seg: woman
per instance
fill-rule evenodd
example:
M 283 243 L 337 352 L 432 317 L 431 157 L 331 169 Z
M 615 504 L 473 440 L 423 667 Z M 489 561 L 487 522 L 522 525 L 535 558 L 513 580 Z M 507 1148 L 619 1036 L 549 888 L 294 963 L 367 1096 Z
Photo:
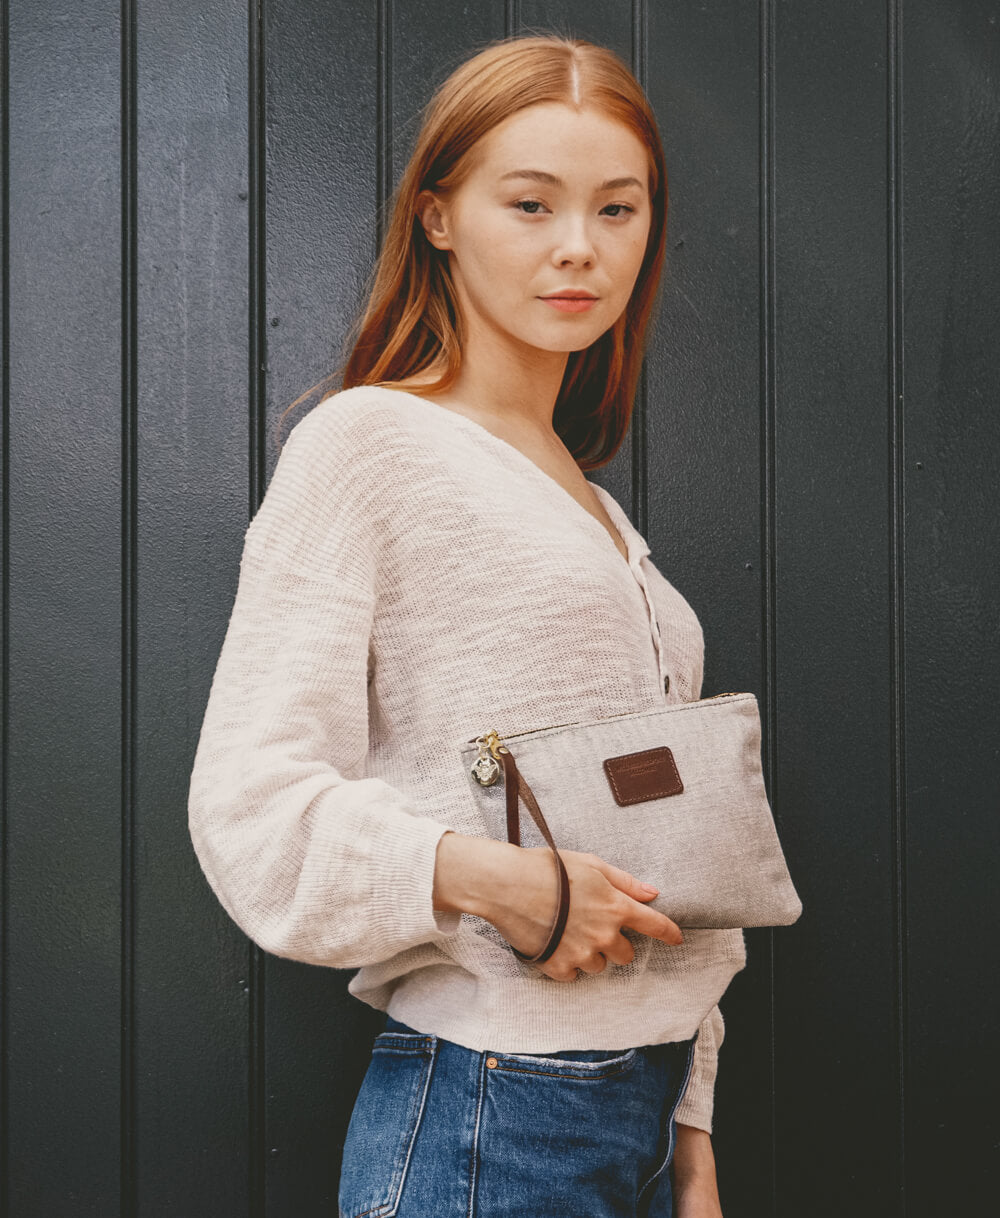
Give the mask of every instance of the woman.
M 745 961 L 742 931 L 687 931 L 647 905 L 656 892 L 597 855 L 561 851 L 573 888 L 569 918 L 556 951 L 543 963 L 526 962 L 547 940 L 556 893 L 552 853 L 489 838 L 457 753 L 475 735 L 607 716 L 700 697 L 703 639 L 693 610 L 650 561 L 649 548 L 614 498 L 582 473 L 610 460 L 626 432 L 664 250 L 666 179 L 656 123 L 637 81 L 610 51 L 576 39 L 534 36 L 495 43 L 462 65 L 436 93 L 399 189 L 368 305 L 339 390 L 293 427 L 245 541 L 237 597 L 216 672 L 192 774 L 189 827 L 204 872 L 229 914 L 265 951 L 321 965 L 357 969 L 349 992 L 388 1015 L 351 1117 L 340 1184 L 340 1214 L 411 1218 L 642 1215 L 719 1218 L 711 1131 L 714 1080 L 723 1028 L 717 1000 Z

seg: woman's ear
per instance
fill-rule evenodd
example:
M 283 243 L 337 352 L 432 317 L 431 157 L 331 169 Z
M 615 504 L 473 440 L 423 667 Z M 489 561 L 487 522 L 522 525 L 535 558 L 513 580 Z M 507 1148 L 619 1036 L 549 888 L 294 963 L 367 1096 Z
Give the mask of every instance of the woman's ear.
M 417 207 L 417 214 L 429 242 L 438 250 L 446 250 L 451 248 L 448 232 L 447 216 L 440 200 L 431 191 L 424 191 L 418 196 Z

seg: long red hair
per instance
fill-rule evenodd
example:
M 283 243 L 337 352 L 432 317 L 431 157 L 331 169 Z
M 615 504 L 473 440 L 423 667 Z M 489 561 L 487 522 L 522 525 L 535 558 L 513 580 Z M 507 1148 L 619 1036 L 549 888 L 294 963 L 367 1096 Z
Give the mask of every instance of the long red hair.
M 428 242 L 417 213 L 419 196 L 425 189 L 444 194 L 459 187 L 472 164 L 468 153 L 481 137 L 514 113 L 536 103 L 553 101 L 598 110 L 628 127 L 648 149 L 651 222 L 644 258 L 628 305 L 614 325 L 586 349 L 570 353 L 554 411 L 553 426 L 584 471 L 605 464 L 615 454 L 627 431 L 664 259 L 667 193 L 664 157 L 655 117 L 643 90 L 625 63 L 611 50 L 583 40 L 553 34 L 510 38 L 493 42 L 458 67 L 439 87 L 426 107 L 414 150 L 391 201 L 391 216 L 370 283 L 367 305 L 348 338 L 349 353 L 342 372 L 342 388 L 390 383 L 428 374 L 438 379 L 407 391 L 427 395 L 446 390 L 457 376 L 462 356 L 461 317 L 446 255 Z M 325 385 L 339 374 L 335 372 L 318 384 Z

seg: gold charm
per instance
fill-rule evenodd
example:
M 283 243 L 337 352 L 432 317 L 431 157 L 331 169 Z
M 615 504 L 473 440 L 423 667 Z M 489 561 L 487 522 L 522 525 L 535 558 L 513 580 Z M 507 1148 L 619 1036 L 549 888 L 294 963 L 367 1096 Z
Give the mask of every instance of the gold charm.
M 500 738 L 494 729 L 476 738 L 479 754 L 471 770 L 472 775 L 478 784 L 485 787 L 495 784 L 501 774 L 502 768 L 497 759 Z

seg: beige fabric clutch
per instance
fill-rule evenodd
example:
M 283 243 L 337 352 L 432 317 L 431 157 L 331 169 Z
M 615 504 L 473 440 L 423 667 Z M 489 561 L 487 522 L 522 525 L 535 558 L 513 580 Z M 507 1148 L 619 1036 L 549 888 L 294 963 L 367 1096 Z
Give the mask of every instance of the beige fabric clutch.
M 485 732 L 459 748 L 464 768 L 490 835 L 528 847 L 547 844 L 556 854 L 560 883 L 560 900 L 547 946 L 534 958 L 515 951 L 522 959 L 545 960 L 556 948 L 568 913 L 569 884 L 557 849 L 591 852 L 658 888 L 660 894 L 649 903 L 682 927 L 730 929 L 792 924 L 803 909 L 788 871 L 768 800 L 761 767 L 761 729 L 757 699 L 744 691 L 586 722 L 548 726 L 499 736 L 495 730 Z M 519 807 L 522 800 L 532 816 L 521 828 Z

